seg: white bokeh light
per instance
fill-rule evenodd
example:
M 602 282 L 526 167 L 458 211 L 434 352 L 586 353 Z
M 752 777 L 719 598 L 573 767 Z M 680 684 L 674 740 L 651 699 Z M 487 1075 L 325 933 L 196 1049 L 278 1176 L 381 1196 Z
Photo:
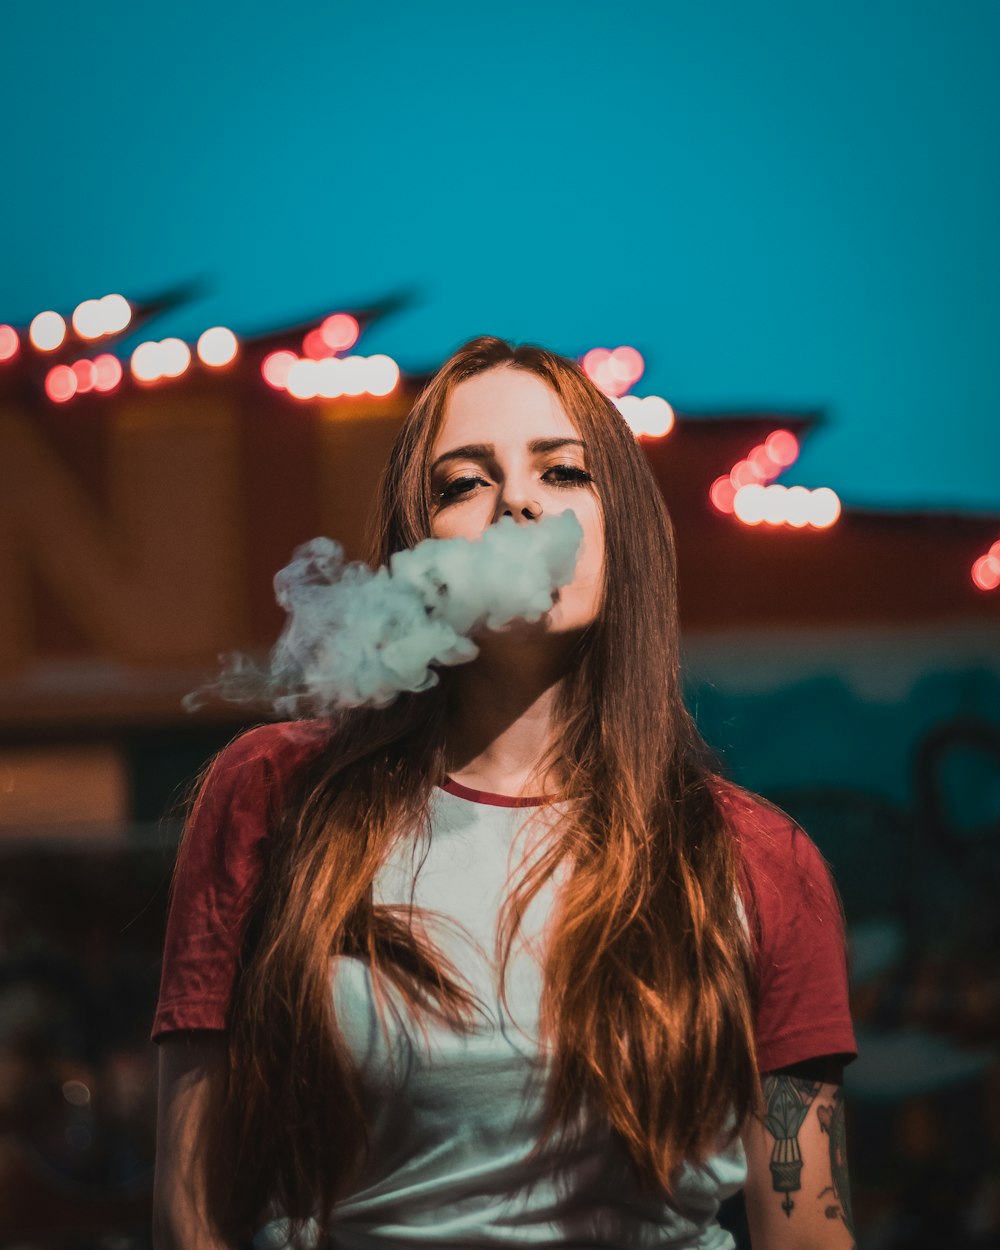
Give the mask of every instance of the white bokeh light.
M 389 356 L 382 354 L 376 354 L 368 357 L 368 389 L 371 394 L 378 396 L 386 396 L 394 390 L 398 383 L 400 375 L 399 365 Z
M 80 337 L 87 340 L 96 339 L 106 333 L 105 324 L 106 324 L 105 311 L 100 301 L 95 299 L 88 299 L 80 303 L 73 312 L 72 319 L 72 325 L 75 333 Z
M 130 368 L 133 375 L 138 381 L 153 381 L 162 375 L 160 343 L 153 341 L 145 341 L 137 346 L 133 352 L 130 361 Z
M 737 490 L 733 499 L 733 512 L 740 521 L 749 525 L 758 525 L 765 519 L 767 504 L 765 493 L 766 488 L 760 484 L 749 484 Z
M 30 324 L 29 331 L 29 338 L 33 346 L 39 351 L 52 351 L 61 346 L 66 336 L 66 323 L 62 316 L 55 311 L 47 310 L 36 315 Z
M 299 399 L 312 399 L 318 396 L 322 379 L 319 363 L 308 358 L 301 358 L 292 365 L 288 372 L 286 386 L 288 393 Z
M 213 367 L 222 367 L 234 360 L 238 351 L 238 342 L 234 333 L 226 327 L 218 326 L 206 330 L 201 334 L 197 342 L 197 354 L 203 364 Z
M 785 522 L 795 528 L 802 528 L 809 525 L 812 512 L 812 497 L 809 489 L 799 484 L 788 488 L 785 498 Z
M 826 528 L 834 524 L 841 512 L 841 504 L 839 498 L 831 488 L 822 487 L 812 491 L 811 524 L 818 528 Z
M 342 359 L 342 383 L 344 395 L 357 396 L 362 394 L 367 390 L 366 363 L 365 358 L 357 355 L 350 355 Z
M 99 301 L 102 309 L 104 328 L 104 334 L 117 333 L 125 329 L 131 321 L 132 313 L 130 304 L 122 295 L 114 293 L 105 296 Z
M 170 336 L 159 343 L 160 351 L 161 374 L 168 377 L 176 377 L 183 373 L 191 363 L 191 351 L 182 340 Z
M 318 393 L 321 397 L 328 399 L 339 398 L 343 393 L 343 363 L 338 357 L 328 357 L 317 363 L 316 374 Z
M 671 405 L 662 397 L 655 395 L 640 397 L 631 395 L 611 399 L 616 405 L 634 434 L 638 437 L 660 438 L 669 433 L 675 423 L 675 415 Z

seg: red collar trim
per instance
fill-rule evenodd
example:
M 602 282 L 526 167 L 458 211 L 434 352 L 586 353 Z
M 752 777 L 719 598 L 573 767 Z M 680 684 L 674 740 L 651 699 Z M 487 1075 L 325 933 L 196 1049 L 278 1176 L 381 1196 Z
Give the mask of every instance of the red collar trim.
M 440 788 L 453 795 L 469 801 L 488 805 L 506 807 L 518 807 L 539 806 L 552 802 L 547 796 L 533 797 L 517 797 L 502 795 L 471 788 L 464 785 L 447 776 L 441 784 Z

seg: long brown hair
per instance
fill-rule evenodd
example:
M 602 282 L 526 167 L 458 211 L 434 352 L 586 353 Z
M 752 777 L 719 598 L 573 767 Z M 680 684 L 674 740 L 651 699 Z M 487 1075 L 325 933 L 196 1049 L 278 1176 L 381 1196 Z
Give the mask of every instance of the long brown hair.
M 430 535 L 428 456 L 453 388 L 463 379 L 497 366 L 531 371 L 551 386 L 582 434 L 604 512 L 605 574 L 602 609 L 579 643 L 580 655 L 559 690 L 553 763 L 567 812 L 550 844 L 514 889 L 500 924 L 503 970 L 524 909 L 566 856 L 572 868 L 551 921 L 540 1010 L 541 1042 L 552 1055 L 542 1141 L 571 1127 L 584 1101 L 600 1106 L 623 1141 L 642 1183 L 666 1198 L 681 1161 L 702 1160 L 742 1126 L 758 1094 L 753 1029 L 753 944 L 739 906 L 744 884 L 734 840 L 716 796 L 723 769 L 684 705 L 681 686 L 675 548 L 670 518 L 640 445 L 617 409 L 574 362 L 539 347 L 483 335 L 456 350 L 422 391 L 395 439 L 376 499 L 369 560 L 375 566 Z M 375 985 L 381 972 L 414 1004 L 466 1029 L 475 1003 L 454 972 L 394 909 L 373 904 L 371 884 L 395 837 L 426 829 L 429 799 L 444 773 L 451 670 L 442 670 L 438 685 L 381 709 L 355 709 L 338 716 L 321 751 L 303 769 L 282 825 L 275 831 L 231 1006 L 227 1100 L 213 1121 L 209 1154 L 219 1168 L 217 1220 L 221 1229 L 243 1235 L 257 1226 L 268 1198 L 293 1222 L 325 1218 L 360 1170 L 369 1151 L 359 1079 L 335 1024 L 330 987 L 330 956 L 353 953 L 369 960 Z

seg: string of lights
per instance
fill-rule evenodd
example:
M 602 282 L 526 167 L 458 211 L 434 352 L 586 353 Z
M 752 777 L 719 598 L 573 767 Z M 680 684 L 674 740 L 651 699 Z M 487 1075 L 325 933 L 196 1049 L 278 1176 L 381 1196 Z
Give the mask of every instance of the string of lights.
M 136 304 L 118 293 L 82 300 L 68 319 L 52 309 L 39 312 L 25 329 L 0 323 L 0 367 L 14 365 L 20 360 L 54 358 L 41 383 L 46 397 L 52 404 L 64 404 L 84 394 L 112 395 L 128 384 L 143 389 L 178 380 L 197 367 L 216 372 L 239 367 L 245 346 L 231 329 L 217 324 L 204 330 L 192 345 L 176 337 L 143 340 L 124 358 L 107 349 L 94 356 L 80 354 L 93 344 L 121 338 L 140 316 L 145 320 L 162 306 Z M 399 364 L 386 354 L 361 355 L 353 351 L 362 333 L 360 321 L 348 312 L 333 312 L 305 330 L 298 345 L 268 350 L 253 362 L 266 386 L 296 402 L 329 401 L 344 397 L 392 395 L 401 381 Z M 799 458 L 799 440 L 788 430 L 778 428 L 711 484 L 708 495 L 712 508 L 746 526 L 828 529 L 840 518 L 843 505 L 831 487 L 787 486 L 775 480 Z M 642 354 L 632 346 L 590 348 L 579 360 L 586 374 L 616 405 L 638 438 L 659 440 L 668 436 L 677 422 L 673 407 L 660 395 L 631 393 L 646 369 Z M 984 591 L 1000 589 L 1000 539 L 975 561 L 970 571 L 974 585 Z

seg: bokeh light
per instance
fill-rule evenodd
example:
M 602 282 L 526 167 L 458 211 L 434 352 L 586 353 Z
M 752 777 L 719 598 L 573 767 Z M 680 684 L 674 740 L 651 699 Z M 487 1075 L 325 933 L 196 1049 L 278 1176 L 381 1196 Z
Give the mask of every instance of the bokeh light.
M 65 338 L 67 329 L 65 321 L 59 313 L 49 310 L 38 314 L 33 319 L 29 328 L 29 338 L 33 346 L 40 351 L 52 351 L 61 346 Z
M 971 570 L 972 581 L 980 590 L 993 590 L 1000 586 L 1000 540 L 996 540 L 991 546 L 986 554 L 978 558 L 974 563 Z
M 821 487 L 811 491 L 812 509 L 810 519 L 810 524 L 818 528 L 826 528 L 833 525 L 841 514 L 841 503 L 839 498 L 830 487 Z
M 977 588 L 988 591 L 996 589 L 1000 584 L 1000 568 L 989 555 L 985 555 L 976 560 L 972 568 L 972 579 Z
M 94 361 L 83 359 L 74 362 L 71 368 L 76 378 L 76 394 L 84 394 L 96 388 L 97 372 Z
M 607 363 L 608 372 L 617 382 L 627 388 L 636 382 L 644 371 L 644 363 L 640 354 L 636 349 L 625 346 L 613 350 Z
M 328 399 L 337 398 L 343 394 L 344 378 L 344 362 L 334 356 L 328 355 L 317 363 L 315 374 L 319 396 Z
M 622 396 L 644 373 L 644 362 L 640 353 L 633 347 L 621 346 L 612 350 L 605 348 L 594 348 L 585 353 L 581 363 L 585 373 L 605 394 L 615 398 Z
M 189 348 L 181 339 L 169 337 L 159 343 L 162 375 L 171 378 L 178 377 L 187 369 L 191 362 L 191 353 Z
M 91 1089 L 83 1082 L 76 1079 L 71 1079 L 64 1082 L 62 1086 L 62 1093 L 66 1101 L 75 1106 L 87 1106 L 91 1101 Z
M 111 353 L 103 353 L 94 359 L 95 377 L 95 389 L 102 393 L 108 393 L 118 386 L 124 376 L 121 361 Z
M 766 482 L 778 475 L 783 466 L 773 460 L 767 450 L 765 444 L 758 444 L 745 458 L 746 463 L 756 476 L 758 481 Z
M 288 372 L 286 382 L 286 388 L 289 394 L 298 399 L 312 399 L 317 397 L 322 379 L 320 363 L 307 358 L 297 359 Z
M 81 338 L 88 340 L 96 339 L 106 333 L 105 322 L 105 309 L 101 301 L 94 299 L 88 299 L 78 305 L 72 315 L 72 326 L 75 333 Z
M 109 294 L 100 299 L 88 299 L 81 302 L 74 311 L 71 319 L 74 332 L 83 340 L 92 340 L 112 334 L 119 333 L 127 327 L 131 320 L 131 306 L 125 298 L 118 294 Z
M 730 478 L 735 489 L 739 489 L 745 486 L 760 484 L 760 478 L 752 465 L 746 460 L 741 460 L 730 470 Z
M 315 328 L 304 336 L 302 349 L 304 355 L 310 359 L 317 361 L 333 356 L 334 349 L 326 342 L 320 328 Z
M 365 358 L 357 355 L 350 355 L 341 359 L 342 367 L 341 377 L 344 394 L 352 396 L 362 395 L 367 390 L 366 363 Z
M 367 388 L 372 395 L 379 396 L 389 395 L 397 386 L 400 376 L 400 370 L 398 364 L 390 357 L 384 354 L 375 354 L 368 357 Z
M 767 523 L 773 526 L 779 526 L 786 522 L 786 499 L 788 487 L 776 483 L 761 487 L 763 500 L 763 512 L 762 519 Z M 736 504 L 738 509 L 740 495 L 738 491 L 736 498 Z
M 288 376 L 291 369 L 298 361 L 297 355 L 289 350 L 280 350 L 268 354 L 264 359 L 261 366 L 262 377 L 267 384 L 275 389 L 284 390 L 287 386 Z
M 199 359 L 206 365 L 212 367 L 221 367 L 233 362 L 238 352 L 238 342 L 234 333 L 226 327 L 218 326 L 205 330 L 199 337 L 196 348 Z
M 771 433 L 765 441 L 763 445 L 768 456 L 778 465 L 782 467 L 788 467 L 797 459 L 799 452 L 799 444 L 797 438 L 789 431 L 781 429 Z
M 809 489 L 800 485 L 788 487 L 784 496 L 784 517 L 785 523 L 795 528 L 803 528 L 809 525 L 813 507 L 812 495 Z
M 798 458 L 799 442 L 788 430 L 776 430 L 734 465 L 728 476 L 728 488 L 722 486 L 722 479 L 716 479 L 709 492 L 713 504 L 721 511 L 728 513 L 735 511 L 735 498 L 740 491 L 751 486 L 767 484 Z M 804 501 L 812 498 L 812 492 L 802 488 L 807 493 L 793 495 L 789 505 L 787 495 L 759 496 L 751 493 L 741 506 L 747 515 L 739 518 L 750 524 L 757 524 L 768 519 L 778 505 L 775 500 L 783 499 L 783 522 L 795 526 L 813 523 L 808 518 L 814 505 Z M 824 507 L 822 499 L 817 507 Z
M 133 352 L 130 361 L 131 372 L 137 380 L 147 382 L 152 381 L 161 376 L 161 369 L 159 359 L 159 344 L 154 341 L 145 341 L 137 346 Z
M 49 399 L 55 402 L 65 402 L 73 397 L 77 388 L 77 378 L 74 370 L 67 365 L 61 364 L 55 366 L 48 371 L 44 385 L 45 392 Z
M 766 519 L 767 508 L 766 487 L 758 483 L 751 483 L 736 488 L 733 503 L 733 510 L 736 517 L 746 525 L 758 525 Z
M 778 483 L 750 483 L 735 489 L 731 510 L 742 523 L 753 526 L 764 523 L 774 526 L 787 525 L 798 529 L 808 525 L 818 529 L 830 527 L 840 517 L 841 507 L 839 498 L 831 488 L 823 487 L 812 490 L 802 486 L 787 487 Z M 722 511 L 730 511 L 726 504 L 725 482 L 731 490 L 733 485 L 731 477 L 717 479 L 710 491 L 713 503 Z
M 5 324 L 0 324 L 0 362 L 5 362 L 12 359 L 18 354 L 20 342 L 17 332 L 12 326 Z
M 105 296 L 100 300 L 104 322 L 105 334 L 119 333 L 129 325 L 132 317 L 132 311 L 131 306 L 126 298 L 120 294 L 114 293 Z
M 736 490 L 732 483 L 730 475 L 726 474 L 715 479 L 709 490 L 709 498 L 713 505 L 721 512 L 728 514 L 732 514 L 734 510 L 734 502 Z
M 642 397 L 628 395 L 613 399 L 634 434 L 638 437 L 660 438 L 665 436 L 675 425 L 675 414 L 670 404 L 660 396 L 653 395 Z
M 329 316 L 322 322 L 319 328 L 319 333 L 323 341 L 329 349 L 335 352 L 344 351 L 354 346 L 360 336 L 360 327 L 358 322 L 351 314 L 337 313 Z
M 150 382 L 163 378 L 174 378 L 179 376 L 187 369 L 191 362 L 191 352 L 187 345 L 178 338 L 170 337 L 159 342 L 147 341 L 139 345 L 132 354 L 130 365 L 134 377 L 139 381 Z
M 611 354 L 608 348 L 593 348 L 585 353 L 582 362 L 583 369 L 592 380 L 596 380 L 597 376 L 605 370 Z

